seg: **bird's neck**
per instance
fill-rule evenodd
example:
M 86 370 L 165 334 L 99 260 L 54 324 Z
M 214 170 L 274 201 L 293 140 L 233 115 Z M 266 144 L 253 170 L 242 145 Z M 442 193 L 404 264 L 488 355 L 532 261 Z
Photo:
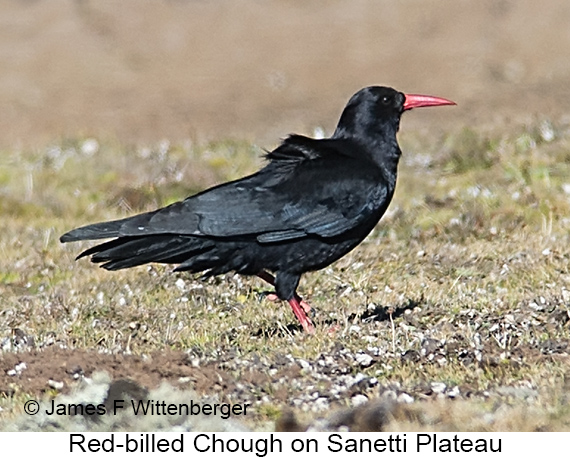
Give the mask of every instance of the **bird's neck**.
M 397 142 L 396 136 L 399 126 L 399 118 L 393 122 L 383 122 L 373 125 L 363 126 L 358 124 L 348 127 L 341 124 L 340 122 L 331 139 L 344 139 L 350 141 L 359 145 L 359 148 L 369 160 L 382 170 L 385 177 L 395 182 L 398 164 L 401 155 L 401 151 Z

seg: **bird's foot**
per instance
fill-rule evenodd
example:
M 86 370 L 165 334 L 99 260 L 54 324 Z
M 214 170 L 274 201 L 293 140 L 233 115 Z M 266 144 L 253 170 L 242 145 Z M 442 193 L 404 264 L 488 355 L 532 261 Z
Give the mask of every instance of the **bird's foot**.
M 310 306 L 303 302 L 298 300 L 298 295 L 288 300 L 288 301 L 295 315 L 299 321 L 305 332 L 311 334 L 315 334 L 315 328 L 311 320 L 306 313 L 303 304 L 309 308 L 310 311 Z
M 297 295 L 293 299 L 289 300 L 289 303 L 292 308 L 295 315 L 298 319 L 304 330 L 310 333 L 314 333 L 315 329 L 310 318 L 308 317 L 312 312 L 311 306 Z M 274 293 L 268 293 L 265 298 L 273 302 L 279 300 L 279 297 Z
M 309 315 L 312 313 L 312 309 L 311 306 L 300 297 L 297 294 L 295 297 L 299 302 L 299 304 L 306 314 Z
M 315 332 L 315 328 L 309 316 L 312 311 L 312 307 L 297 294 L 295 293 L 293 298 L 288 301 L 295 315 L 306 332 L 312 334 Z M 275 280 L 274 276 L 263 270 L 256 275 L 273 286 L 275 286 Z M 269 301 L 275 301 L 279 299 L 278 294 L 270 293 L 265 296 Z

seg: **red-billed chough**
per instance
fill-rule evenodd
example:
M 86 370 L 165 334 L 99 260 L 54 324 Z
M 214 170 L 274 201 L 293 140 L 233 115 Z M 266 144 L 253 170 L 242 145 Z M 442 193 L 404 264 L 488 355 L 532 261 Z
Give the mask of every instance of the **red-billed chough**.
M 107 270 L 118 270 L 152 262 L 178 264 L 176 271 L 205 272 L 205 277 L 232 271 L 246 275 L 256 275 L 274 285 L 278 298 L 288 301 L 305 331 L 314 332 L 313 324 L 306 313 L 311 308 L 295 293 L 303 272 L 322 269 L 346 254 L 359 244 L 376 225 L 388 207 L 395 189 L 398 163 L 401 153 L 396 137 L 402 112 L 412 108 L 456 104 L 448 100 L 429 96 L 404 94 L 388 87 L 367 87 L 356 93 L 349 101 L 332 136 L 325 139 L 313 139 L 299 135 L 290 135 L 274 150 L 266 155 L 267 163 L 260 171 L 244 178 L 214 187 L 158 210 L 119 220 L 94 224 L 72 230 L 61 237 L 61 242 L 115 238 L 84 251 L 78 258 L 87 256 Z

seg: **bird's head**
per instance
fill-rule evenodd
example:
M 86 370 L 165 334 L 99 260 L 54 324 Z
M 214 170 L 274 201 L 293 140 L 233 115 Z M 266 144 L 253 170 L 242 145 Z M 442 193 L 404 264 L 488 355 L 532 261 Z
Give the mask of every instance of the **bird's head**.
M 362 89 L 352 96 L 342 114 L 333 138 L 350 137 L 373 137 L 379 134 L 384 136 L 397 133 L 400 117 L 403 112 L 414 108 L 447 105 L 455 105 L 453 101 L 437 97 L 413 94 L 405 94 L 388 87 L 373 86 Z

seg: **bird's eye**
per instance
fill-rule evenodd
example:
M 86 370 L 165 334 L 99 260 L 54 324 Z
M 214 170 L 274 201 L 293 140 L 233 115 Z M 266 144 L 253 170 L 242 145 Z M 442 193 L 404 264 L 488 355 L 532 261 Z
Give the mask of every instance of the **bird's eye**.
M 389 105 L 391 102 L 391 98 L 388 96 L 383 96 L 381 100 L 381 103 L 384 105 Z

